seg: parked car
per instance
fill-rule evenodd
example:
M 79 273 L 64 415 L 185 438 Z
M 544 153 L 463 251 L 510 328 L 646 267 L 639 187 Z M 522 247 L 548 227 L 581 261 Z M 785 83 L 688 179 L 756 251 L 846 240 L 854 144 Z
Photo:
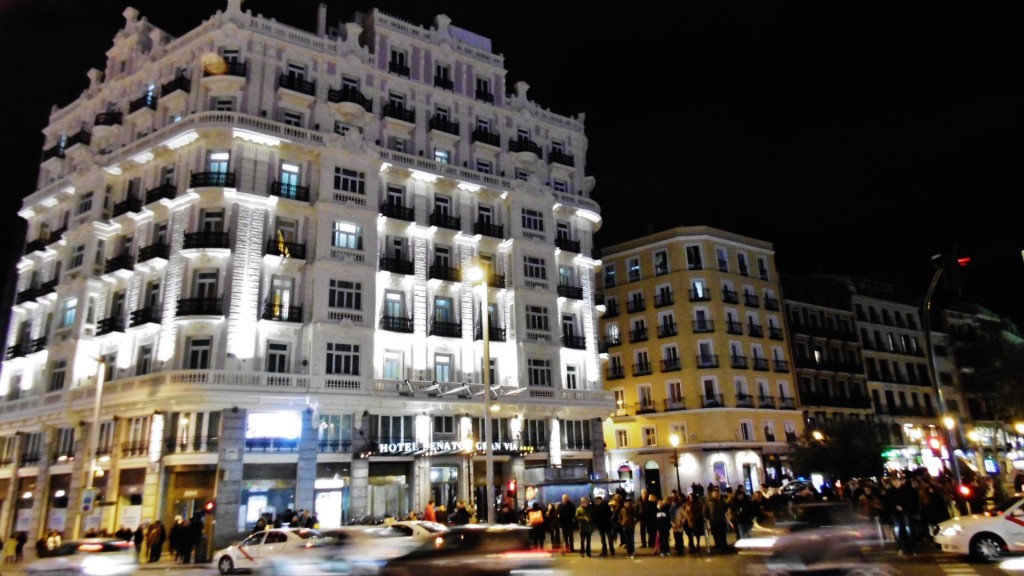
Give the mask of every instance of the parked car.
M 133 573 L 136 567 L 134 543 L 119 539 L 111 538 L 89 538 L 85 539 L 65 541 L 47 556 L 25 565 L 24 570 L 27 575 L 59 574 L 69 576 L 76 575 L 100 575 L 115 576 Z
M 325 545 L 327 541 L 319 530 L 305 528 L 276 528 L 258 532 L 246 538 L 239 543 L 217 551 L 213 557 L 221 574 L 228 574 L 240 569 L 255 569 L 268 558 L 295 550 L 304 550 Z
M 1018 494 L 993 510 L 982 513 L 954 518 L 938 524 L 938 532 L 934 537 L 934 542 L 942 551 L 957 554 L 966 555 L 982 561 L 994 561 L 1006 555 L 1024 552 L 1024 495 Z

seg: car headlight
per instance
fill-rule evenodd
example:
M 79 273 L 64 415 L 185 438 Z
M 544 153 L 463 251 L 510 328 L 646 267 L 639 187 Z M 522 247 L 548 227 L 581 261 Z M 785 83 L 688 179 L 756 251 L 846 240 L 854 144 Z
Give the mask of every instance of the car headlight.
M 940 531 L 940 535 L 947 537 L 953 537 L 962 532 L 962 527 L 958 524 L 953 524 L 945 528 Z

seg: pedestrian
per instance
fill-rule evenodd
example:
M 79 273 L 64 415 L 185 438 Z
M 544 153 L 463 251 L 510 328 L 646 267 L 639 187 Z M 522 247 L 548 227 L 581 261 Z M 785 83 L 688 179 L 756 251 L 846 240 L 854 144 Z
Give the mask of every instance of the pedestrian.
M 709 497 L 705 504 L 704 517 L 710 525 L 710 530 L 714 543 L 716 551 L 721 553 L 730 550 L 727 542 L 728 522 L 728 506 L 725 500 L 721 496 L 720 489 L 716 486 L 709 489 Z
M 558 507 L 553 503 L 549 503 L 545 512 L 545 529 L 549 532 L 552 544 L 552 551 L 561 548 L 560 531 L 560 525 L 558 519 Z
M 527 523 L 530 527 L 530 536 L 532 547 L 539 550 L 543 549 L 545 537 L 545 523 L 544 512 L 539 502 L 534 501 L 532 508 L 527 513 Z
M 425 521 L 436 522 L 435 501 L 432 499 L 430 499 L 427 504 L 426 508 L 425 508 L 423 517 Z
M 14 564 L 16 561 L 16 553 L 17 539 L 16 534 L 12 533 L 3 543 L 3 558 L 2 560 L 3 564 Z
M 133 541 L 135 550 L 136 563 L 139 563 L 140 557 L 144 542 L 145 542 L 146 528 L 145 524 L 140 523 L 133 534 Z
M 593 515 L 594 525 L 599 535 L 601 546 L 600 557 L 605 557 L 609 555 L 609 550 L 611 556 L 615 556 L 615 548 L 614 539 L 612 535 L 612 518 L 613 512 L 610 504 L 601 496 L 596 496 L 594 500 Z
M 670 556 L 670 544 L 669 537 L 671 530 L 671 521 L 669 500 L 663 499 L 657 503 L 657 507 L 655 511 L 655 516 L 654 523 L 656 531 L 655 544 L 655 554 L 664 557 Z
M 19 531 L 16 536 L 16 562 L 19 563 L 23 561 L 24 557 L 24 549 L 28 539 L 27 532 L 23 531 Z
M 149 551 L 149 562 L 154 563 L 160 560 L 163 546 L 167 539 L 167 534 L 164 526 L 160 520 L 156 520 L 150 525 L 146 540 Z
M 685 503 L 681 495 L 673 499 L 669 512 L 674 548 L 677 556 L 684 556 L 684 527 L 686 522 Z
M 645 511 L 648 499 L 648 494 L 646 489 L 642 489 L 640 495 L 638 502 L 636 502 L 638 519 L 637 519 L 640 536 L 640 548 L 648 548 L 648 541 L 646 525 L 647 521 L 645 515 Z M 654 545 L 652 541 L 650 545 Z
M 575 515 L 576 525 L 580 534 L 580 557 L 591 557 L 591 543 L 594 526 L 593 521 L 593 511 L 588 497 L 585 496 L 581 498 L 579 507 L 576 508 Z
M 622 528 L 622 539 L 625 544 L 628 558 L 635 558 L 635 532 L 638 515 L 637 511 L 632 500 L 628 498 L 624 500 L 623 507 L 619 513 L 618 522 Z
M 470 518 L 471 516 L 466 506 L 465 501 L 459 500 L 456 505 L 456 509 L 452 515 L 453 519 L 452 523 L 456 525 L 466 525 L 470 523 Z
M 168 537 L 169 549 L 173 562 L 179 560 L 179 554 L 181 547 L 181 541 L 183 526 L 183 522 L 182 517 L 178 516 L 174 518 L 174 522 L 169 531 Z
M 574 530 L 576 521 L 576 508 L 567 494 L 563 494 L 558 510 L 558 520 L 562 538 L 563 548 L 563 552 L 575 552 Z
M 693 553 L 700 554 L 701 542 L 701 537 L 705 535 L 706 526 L 704 515 L 704 502 L 700 495 L 696 493 L 692 493 L 688 497 L 686 504 L 684 505 L 685 521 L 684 530 L 687 535 L 689 552 Z
M 900 555 L 913 555 L 916 548 L 915 544 L 916 536 L 913 525 L 913 518 L 917 511 L 919 504 L 919 495 L 911 485 L 911 479 L 895 477 L 891 480 L 893 488 L 890 492 L 890 505 L 894 531 L 899 545 Z
M 646 540 L 649 547 L 655 547 L 658 530 L 658 522 L 656 518 L 659 507 L 659 499 L 657 495 L 649 493 L 646 507 L 641 510 L 643 521 L 647 536 Z

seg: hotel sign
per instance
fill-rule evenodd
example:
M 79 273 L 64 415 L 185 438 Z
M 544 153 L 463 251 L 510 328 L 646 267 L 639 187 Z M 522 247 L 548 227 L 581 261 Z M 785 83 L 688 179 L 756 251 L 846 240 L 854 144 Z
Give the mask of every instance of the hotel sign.
M 414 442 L 378 443 L 376 453 L 380 455 L 403 455 L 428 452 L 451 454 L 467 452 L 463 443 L 459 441 L 434 441 L 428 443 Z M 495 453 L 510 453 L 533 452 L 533 446 L 524 446 L 514 440 L 506 442 L 494 442 L 490 444 L 490 449 Z M 477 453 L 487 452 L 488 445 L 484 442 L 475 442 L 472 449 Z

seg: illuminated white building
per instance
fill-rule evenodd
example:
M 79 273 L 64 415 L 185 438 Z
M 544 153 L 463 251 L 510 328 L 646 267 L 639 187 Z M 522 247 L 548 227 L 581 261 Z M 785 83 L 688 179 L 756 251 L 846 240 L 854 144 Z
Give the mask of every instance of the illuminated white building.
M 597 349 L 592 238 L 602 221 L 583 167 L 587 146 L 582 119 L 552 114 L 527 98 L 525 82 L 506 95 L 504 61 L 487 39 L 451 25 L 444 15 L 425 29 L 374 11 L 330 29 L 322 6 L 316 32 L 302 31 L 241 10 L 241 0 L 228 0 L 226 8 L 178 39 L 170 36 L 128 9 L 103 71 L 89 71 L 90 85 L 78 100 L 51 113 L 38 186 L 20 210 L 29 229 L 0 382 L 0 531 L 27 530 L 32 538 L 51 527 L 72 533 L 194 513 L 216 499 L 216 545 L 235 538 L 264 511 L 316 510 L 323 524 L 423 509 L 429 498 L 447 506 L 484 484 L 481 301 L 486 289 L 494 397 L 495 485 L 517 478 L 521 489 L 555 479 L 582 479 L 605 472 L 600 420 L 612 410 L 611 395 L 603 390 Z M 79 513 L 93 455 L 102 474 L 91 474 L 100 505 Z M 475 287 L 462 273 L 475 265 L 486 267 L 489 288 Z

